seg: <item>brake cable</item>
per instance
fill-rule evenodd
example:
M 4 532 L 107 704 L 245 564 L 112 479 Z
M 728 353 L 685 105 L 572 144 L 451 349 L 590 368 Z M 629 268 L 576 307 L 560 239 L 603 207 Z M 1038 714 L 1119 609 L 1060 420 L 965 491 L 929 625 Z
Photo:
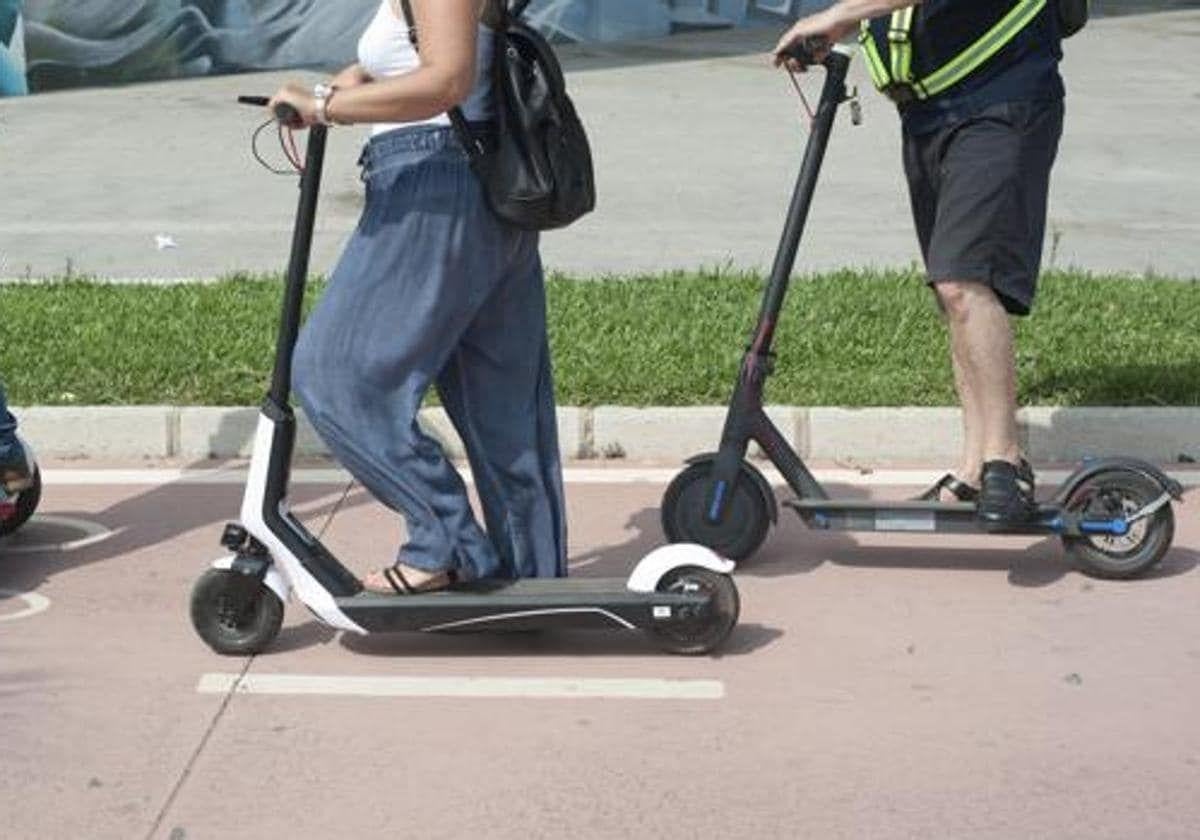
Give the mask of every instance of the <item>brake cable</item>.
M 341 496 L 331 509 L 324 523 L 316 537 L 317 541 L 321 540 L 332 523 L 335 517 L 347 499 L 356 484 L 356 480 L 352 479 L 346 486 Z
M 304 167 L 296 145 L 294 133 L 290 127 L 286 127 L 287 139 L 285 143 L 285 127 L 273 118 L 258 126 L 251 137 L 251 148 L 253 156 L 262 167 L 273 174 L 284 176 L 293 176 L 303 173 Z M 291 167 L 287 169 L 276 168 L 263 157 L 258 148 L 261 135 L 271 125 L 277 125 L 280 146 Z
M 810 127 L 811 127 L 815 120 L 815 113 L 811 107 L 800 83 L 797 72 L 785 64 L 790 79 L 795 90 L 799 97 L 808 118 Z

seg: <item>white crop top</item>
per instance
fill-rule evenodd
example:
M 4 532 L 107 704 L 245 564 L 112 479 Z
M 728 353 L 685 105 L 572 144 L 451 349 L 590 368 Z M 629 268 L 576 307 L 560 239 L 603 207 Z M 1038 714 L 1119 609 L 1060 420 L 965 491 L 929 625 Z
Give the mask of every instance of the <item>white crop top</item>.
M 379 11 L 363 33 L 358 44 L 359 63 L 370 77 L 377 79 L 397 76 L 414 71 L 420 64 L 419 55 L 408 34 L 408 25 L 392 6 L 392 0 L 382 0 Z M 494 40 L 490 29 L 481 24 L 477 41 L 476 78 L 471 94 L 461 108 L 469 121 L 487 120 L 492 114 L 491 91 L 491 66 Z M 445 113 L 430 119 L 406 123 L 379 123 L 372 126 L 372 134 L 376 135 L 406 125 L 449 125 L 449 118 Z

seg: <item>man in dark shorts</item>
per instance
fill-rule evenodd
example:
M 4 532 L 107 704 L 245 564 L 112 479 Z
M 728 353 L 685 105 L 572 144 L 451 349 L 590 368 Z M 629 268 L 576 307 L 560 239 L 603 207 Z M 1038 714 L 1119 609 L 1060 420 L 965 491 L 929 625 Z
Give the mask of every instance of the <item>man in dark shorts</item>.
M 957 474 L 947 474 L 921 498 L 976 501 L 981 519 L 1001 526 L 1028 518 L 1033 510 L 1033 472 L 1022 456 L 1017 435 L 1015 354 L 1009 315 L 1028 316 L 1034 300 L 1044 238 L 1049 178 L 1062 130 L 1064 88 L 1058 68 L 1061 52 L 1055 0 L 844 0 L 800 21 L 780 39 L 776 53 L 798 40 L 818 36 L 835 43 L 859 30 L 865 59 L 876 85 L 898 103 L 902 119 L 903 155 L 912 208 L 928 278 L 948 324 L 955 381 L 963 411 L 964 449 Z

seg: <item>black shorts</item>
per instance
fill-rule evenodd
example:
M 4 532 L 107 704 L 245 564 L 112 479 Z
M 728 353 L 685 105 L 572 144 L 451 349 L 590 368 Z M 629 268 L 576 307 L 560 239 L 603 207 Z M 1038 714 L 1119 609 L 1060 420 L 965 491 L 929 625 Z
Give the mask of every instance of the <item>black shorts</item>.
M 1060 100 L 1045 102 L 1014 102 L 995 105 L 968 119 L 930 133 L 914 136 L 905 131 L 903 152 L 913 214 L 930 284 L 951 280 L 983 282 L 991 287 L 1010 314 L 1028 315 L 1034 299 L 1042 255 L 1050 174 L 1062 132 L 1064 107 Z

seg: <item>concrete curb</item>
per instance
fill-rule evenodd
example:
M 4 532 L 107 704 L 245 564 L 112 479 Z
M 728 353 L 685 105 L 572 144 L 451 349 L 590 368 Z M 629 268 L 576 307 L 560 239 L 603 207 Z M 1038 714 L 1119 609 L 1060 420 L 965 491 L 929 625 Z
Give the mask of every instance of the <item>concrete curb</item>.
M 24 431 L 42 456 L 63 459 L 226 458 L 248 456 L 257 416 L 256 408 L 125 406 L 119 407 L 48 407 L 14 408 Z M 773 406 L 767 412 L 784 435 L 807 460 L 876 466 L 953 463 L 961 440 L 958 409 L 900 407 L 859 409 Z M 1071 461 L 1091 455 L 1121 454 L 1161 463 L 1176 463 L 1182 455 L 1200 460 L 1200 408 L 1116 407 L 1055 408 L 1035 407 L 1023 409 L 1019 417 L 1023 446 L 1035 461 Z M 724 407 L 641 408 L 602 406 L 559 408 L 558 429 L 563 456 L 573 459 L 615 459 L 676 461 L 717 447 L 724 417 Z M 457 459 L 464 455 L 463 447 L 442 409 L 422 410 L 421 425 Z M 319 455 L 327 452 L 309 424 L 302 419 L 297 444 L 298 455 Z

